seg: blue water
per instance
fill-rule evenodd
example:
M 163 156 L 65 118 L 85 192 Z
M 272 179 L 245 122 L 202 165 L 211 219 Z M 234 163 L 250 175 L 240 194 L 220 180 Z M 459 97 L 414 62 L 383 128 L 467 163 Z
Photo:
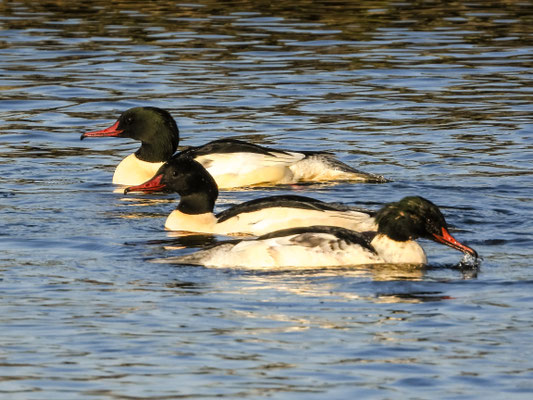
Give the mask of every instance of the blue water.
M 165 1 L 24 2 L 15 0 L 0 4 L 0 397 L 8 399 L 140 398 L 428 399 L 531 398 L 533 394 L 533 190 L 532 8 L 527 2 L 306 2 L 202 1 L 184 4 Z M 476 249 L 483 258 L 479 271 L 456 269 L 461 253 L 429 241 L 421 241 L 430 258 L 427 269 L 372 267 L 254 272 L 151 263 L 153 259 L 182 254 L 224 238 L 195 235 L 183 238 L 162 230 L 165 217 L 175 207 L 175 195 L 124 196 L 110 184 L 115 165 L 138 147 L 137 143 L 119 139 L 78 140 L 81 133 L 109 126 L 122 111 L 138 104 L 168 108 L 180 126 L 183 146 L 231 136 L 288 149 L 331 150 L 344 162 L 391 179 L 392 183 L 319 185 L 222 192 L 217 209 L 261 196 L 291 192 L 373 208 L 408 195 L 421 194 L 440 206 L 458 239 Z

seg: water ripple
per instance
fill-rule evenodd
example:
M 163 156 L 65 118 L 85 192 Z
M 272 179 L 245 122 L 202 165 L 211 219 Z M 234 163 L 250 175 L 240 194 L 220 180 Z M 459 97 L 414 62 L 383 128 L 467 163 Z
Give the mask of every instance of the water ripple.
M 10 1 L 0 6 L 0 122 L 2 187 L 0 191 L 0 249 L 2 369 L 0 393 L 12 399 L 92 397 L 109 398 L 303 398 L 428 398 L 526 397 L 533 392 L 531 359 L 526 351 L 531 343 L 532 230 L 531 59 L 530 11 L 526 3 L 506 1 L 457 3 L 413 2 L 219 2 L 208 0 L 193 3 L 123 1 L 49 2 Z M 296 192 L 329 201 L 339 201 L 374 209 L 407 195 L 422 194 L 441 206 L 453 233 L 484 256 L 480 268 L 460 268 L 461 253 L 421 240 L 431 263 L 424 269 L 394 266 L 256 272 L 202 268 L 150 262 L 219 242 L 225 238 L 200 235 L 181 236 L 162 230 L 165 217 L 175 206 L 175 195 L 126 198 L 110 184 L 114 166 L 138 145 L 118 138 L 79 142 L 80 133 L 109 125 L 123 110 L 140 104 L 168 108 L 179 124 L 184 147 L 230 136 L 265 145 L 334 152 L 341 160 L 393 180 L 383 185 L 305 185 L 221 193 L 217 210 L 258 196 Z

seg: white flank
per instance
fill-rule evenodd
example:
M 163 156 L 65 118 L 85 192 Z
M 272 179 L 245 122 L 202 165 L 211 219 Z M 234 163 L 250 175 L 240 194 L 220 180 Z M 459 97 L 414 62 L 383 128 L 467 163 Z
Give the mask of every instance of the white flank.
M 383 235 L 377 235 L 372 244 L 377 254 L 358 244 L 349 243 L 331 234 L 309 232 L 262 240 L 244 240 L 237 243 L 229 243 L 221 245 L 184 256 L 157 260 L 157 262 L 166 262 L 202 265 L 215 268 L 240 268 L 245 269 L 300 268 L 330 267 L 378 264 L 425 264 L 427 260 L 424 250 L 414 241 L 400 242 L 394 241 Z
M 240 214 L 222 222 L 218 223 L 213 213 L 207 213 L 195 215 L 185 214 L 175 209 L 168 217 L 164 227 L 170 230 L 209 233 L 228 235 L 240 235 L 244 234 L 255 235 L 260 235 L 278 230 L 297 227 L 305 227 L 313 225 L 321 225 L 336 226 L 359 231 L 373 231 L 377 229 L 373 218 L 366 214 L 353 211 L 342 212 L 334 211 L 321 211 L 305 209 L 277 207 L 271 207 L 252 212 Z
M 333 235 L 325 233 L 305 233 L 263 240 L 244 240 L 236 244 L 228 244 L 197 252 L 187 256 L 174 259 L 168 259 L 169 262 L 175 261 L 196 264 L 218 268 L 240 268 L 253 269 L 288 268 L 329 267 L 347 265 L 383 263 L 380 257 L 357 244 L 349 244 L 337 238 Z
M 242 213 L 218 224 L 217 233 L 223 234 L 240 233 L 246 233 L 256 235 L 262 235 L 266 233 L 289 228 L 302 227 L 306 227 L 314 225 L 322 225 L 342 227 L 358 231 L 369 231 L 378 229 L 373 218 L 366 214 L 353 211 L 340 212 L 338 211 L 322 211 L 306 209 L 282 207 L 271 207 L 247 213 Z
M 282 184 L 295 182 L 293 175 L 289 167 L 305 157 L 302 153 L 291 153 L 287 154 L 279 153 L 272 153 L 275 155 L 266 155 L 254 153 L 238 152 L 236 153 L 215 153 L 196 157 L 195 160 L 201 163 L 215 179 L 219 188 L 224 189 L 261 184 Z

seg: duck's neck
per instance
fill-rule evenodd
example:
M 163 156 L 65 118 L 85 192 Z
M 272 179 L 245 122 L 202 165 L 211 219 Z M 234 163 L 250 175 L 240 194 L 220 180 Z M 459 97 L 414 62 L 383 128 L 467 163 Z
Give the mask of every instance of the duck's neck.
M 371 243 L 381 258 L 387 263 L 423 264 L 427 263 L 427 259 L 423 248 L 418 243 L 413 240 L 401 241 L 397 241 L 392 239 L 386 235 L 378 233 L 374 238 Z
M 185 214 L 195 215 L 199 214 L 212 213 L 214 208 L 216 197 L 213 197 L 210 193 L 206 192 L 198 192 L 180 196 L 180 201 L 178 205 L 177 210 Z
M 158 135 L 158 142 L 154 143 L 143 141 L 140 148 L 134 153 L 140 160 L 150 162 L 165 162 L 174 154 L 177 149 L 179 141 L 179 136 L 168 133 L 169 134 L 162 134 Z

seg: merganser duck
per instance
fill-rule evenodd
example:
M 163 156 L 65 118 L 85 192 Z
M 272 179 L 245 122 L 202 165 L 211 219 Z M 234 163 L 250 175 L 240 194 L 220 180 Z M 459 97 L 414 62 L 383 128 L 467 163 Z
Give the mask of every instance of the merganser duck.
M 376 232 L 358 232 L 339 227 L 325 226 L 316 226 L 292 228 L 269 233 L 254 239 L 235 240 L 221 243 L 188 255 L 159 260 L 161 262 L 172 262 L 223 268 L 241 268 L 264 269 L 280 267 L 289 268 L 346 266 L 350 265 L 391 263 L 398 264 L 425 264 L 427 260 L 424 250 L 415 240 L 420 237 L 430 239 L 446 245 L 477 258 L 476 251 L 460 243 L 449 234 L 445 219 L 436 205 L 421 197 L 405 197 L 401 201 L 387 204 L 379 210 L 375 218 L 378 227 Z
M 357 170 L 337 160 L 329 153 L 317 151 L 305 151 L 297 152 L 269 148 L 233 139 L 219 139 L 201 146 L 188 148 L 185 152 L 203 165 L 215 179 L 219 188 L 224 189 L 263 184 L 289 184 L 299 182 L 351 181 L 374 182 L 385 182 L 384 177 Z M 168 160 L 177 149 L 179 142 L 179 132 L 176 122 L 167 111 L 154 107 L 135 107 L 124 112 L 112 126 L 103 130 L 83 133 L 80 139 L 88 137 L 119 137 L 130 138 L 141 141 L 141 146 L 135 153 L 128 156 L 117 166 L 112 183 L 126 185 L 138 185 L 152 177 L 162 164 Z
M 333 204 L 302 196 L 288 195 L 266 197 L 253 200 L 231 207 L 216 215 L 213 212 L 218 193 L 216 182 L 202 165 L 186 155 L 174 157 L 160 168 L 153 178 L 143 184 L 126 188 L 123 193 L 135 191 L 151 192 L 156 191 L 166 191 L 177 192 L 180 196 L 178 207 L 166 218 L 165 227 L 170 230 L 229 235 L 260 235 L 281 229 L 294 227 L 325 224 L 359 230 L 375 230 L 376 226 L 370 212 L 340 204 Z

